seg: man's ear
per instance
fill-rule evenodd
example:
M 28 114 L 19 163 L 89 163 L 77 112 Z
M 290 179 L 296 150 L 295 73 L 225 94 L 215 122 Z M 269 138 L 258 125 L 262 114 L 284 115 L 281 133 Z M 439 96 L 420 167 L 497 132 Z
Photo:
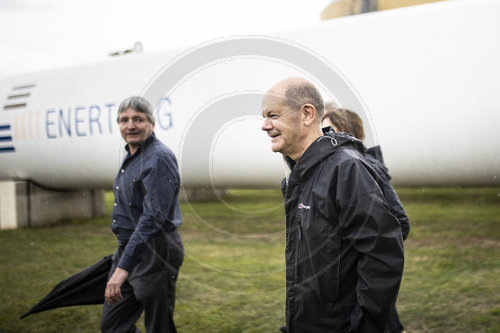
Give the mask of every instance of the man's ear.
M 304 104 L 302 107 L 301 112 L 304 122 L 304 124 L 308 126 L 312 124 L 315 120 L 317 111 L 316 110 L 314 106 L 310 104 Z

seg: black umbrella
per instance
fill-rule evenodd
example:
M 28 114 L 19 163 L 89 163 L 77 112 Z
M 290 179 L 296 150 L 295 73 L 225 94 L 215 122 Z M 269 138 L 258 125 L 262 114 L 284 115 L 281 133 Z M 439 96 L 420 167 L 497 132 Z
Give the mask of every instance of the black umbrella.
M 103 304 L 105 290 L 108 274 L 111 268 L 112 260 L 112 254 L 105 257 L 95 264 L 72 276 L 62 281 L 46 296 L 36 305 L 30 310 L 21 316 L 21 319 L 31 314 L 41 312 L 47 310 L 66 306 Z

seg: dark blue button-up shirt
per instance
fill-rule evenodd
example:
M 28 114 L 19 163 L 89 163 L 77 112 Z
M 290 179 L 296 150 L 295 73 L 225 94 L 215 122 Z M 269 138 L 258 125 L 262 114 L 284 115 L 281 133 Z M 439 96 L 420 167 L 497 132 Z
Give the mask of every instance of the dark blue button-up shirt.
M 162 230 L 170 231 L 182 223 L 180 208 L 178 202 L 178 196 L 180 184 L 180 180 L 176 158 L 172 151 L 157 139 L 154 132 L 140 147 L 132 156 L 126 146 L 128 152 L 114 181 L 114 200 L 112 231 L 116 234 L 119 243 L 128 242 L 117 266 L 130 272 L 141 259 L 148 242 Z

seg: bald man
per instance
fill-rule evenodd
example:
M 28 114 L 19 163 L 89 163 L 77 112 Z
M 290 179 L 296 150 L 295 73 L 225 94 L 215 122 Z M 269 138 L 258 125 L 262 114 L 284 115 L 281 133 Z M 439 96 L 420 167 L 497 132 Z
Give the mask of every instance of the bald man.
M 390 212 L 382 191 L 383 183 L 377 173 L 363 157 L 361 141 L 341 133 L 322 133 L 321 122 L 324 106 L 321 94 L 313 84 L 302 78 L 289 78 L 273 86 L 265 95 L 262 103 L 263 129 L 271 138 L 271 149 L 283 155 L 291 171 L 281 184 L 285 202 L 286 226 L 286 329 L 290 332 L 383 332 L 388 328 L 390 310 L 394 305 L 398 292 L 402 274 L 404 261 L 401 228 L 398 221 Z

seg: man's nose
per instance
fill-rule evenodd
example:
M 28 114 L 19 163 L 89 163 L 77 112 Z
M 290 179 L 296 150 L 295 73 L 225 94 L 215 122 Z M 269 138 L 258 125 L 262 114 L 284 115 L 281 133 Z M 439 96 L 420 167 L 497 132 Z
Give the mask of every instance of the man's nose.
M 127 122 L 127 125 L 126 123 L 127 128 L 134 128 L 135 126 L 135 121 L 131 119 Z
M 272 128 L 271 121 L 270 123 L 269 119 L 264 119 L 263 123 L 262 124 L 261 128 L 263 131 L 267 131 L 271 129 Z

